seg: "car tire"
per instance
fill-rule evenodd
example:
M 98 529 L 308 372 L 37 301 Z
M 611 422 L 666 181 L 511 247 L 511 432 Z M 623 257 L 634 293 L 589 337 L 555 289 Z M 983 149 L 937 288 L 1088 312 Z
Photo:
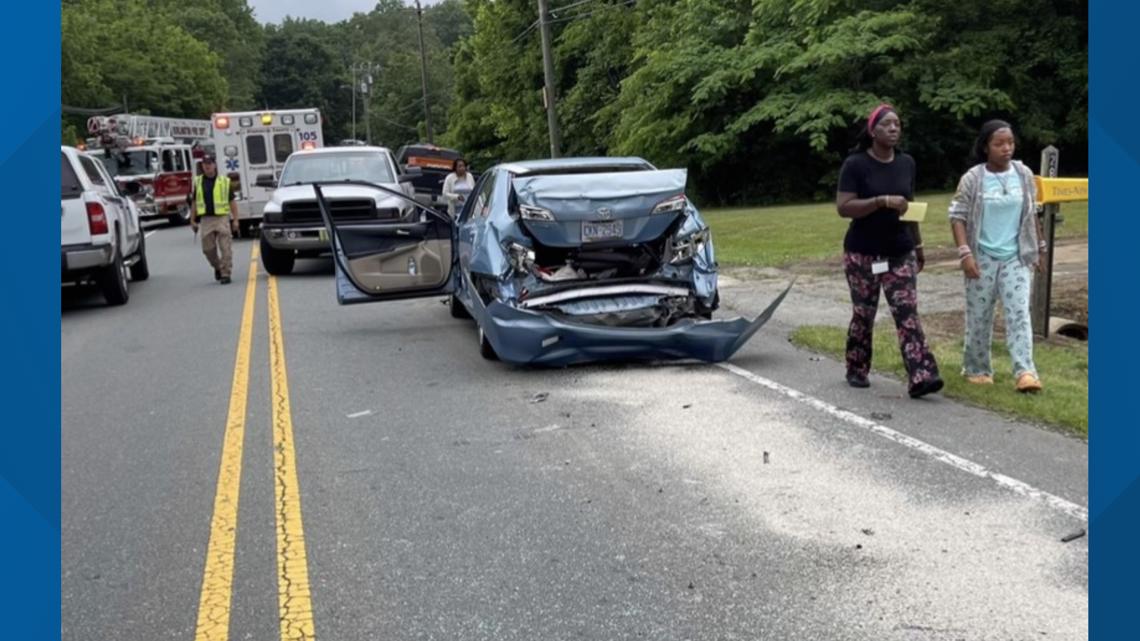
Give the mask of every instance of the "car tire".
M 464 305 L 458 297 L 451 293 L 448 298 L 448 305 L 451 318 L 462 319 L 470 319 L 472 317 Z
M 146 281 L 149 277 L 149 268 L 147 260 L 146 249 L 145 232 L 140 230 L 139 243 L 138 249 L 136 253 L 138 260 L 130 268 L 130 277 L 132 281 Z
M 254 238 L 254 221 L 248 220 L 239 220 L 239 237 L 244 238 Z
M 498 360 L 498 356 L 482 328 L 483 327 L 478 327 L 478 333 L 480 354 L 484 359 L 491 360 Z
M 97 283 L 108 305 L 115 306 L 125 304 L 129 298 L 128 273 L 121 254 L 116 246 L 111 263 L 101 269 L 96 278 Z
M 267 239 L 263 236 L 260 240 L 260 251 L 262 263 L 268 273 L 272 275 L 287 275 L 291 273 L 293 269 L 296 257 L 294 250 L 282 250 L 274 248 L 268 243 Z

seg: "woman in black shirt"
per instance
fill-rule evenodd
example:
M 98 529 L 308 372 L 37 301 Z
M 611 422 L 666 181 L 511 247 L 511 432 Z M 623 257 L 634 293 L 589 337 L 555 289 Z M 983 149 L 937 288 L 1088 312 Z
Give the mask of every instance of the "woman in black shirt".
M 846 354 L 847 380 L 852 387 L 869 387 L 868 376 L 871 364 L 873 329 L 881 291 L 885 292 L 898 332 L 899 345 L 908 374 L 908 392 L 913 399 L 936 391 L 943 387 L 934 356 L 928 348 L 917 312 L 916 274 L 925 266 L 918 224 L 899 221 L 914 196 L 915 163 L 911 156 L 896 150 L 901 133 L 901 121 L 893 107 L 883 104 L 870 114 L 857 151 L 847 158 L 840 171 L 836 206 L 840 216 L 852 220 L 844 240 L 844 264 L 853 304 L 853 314 L 849 329 Z

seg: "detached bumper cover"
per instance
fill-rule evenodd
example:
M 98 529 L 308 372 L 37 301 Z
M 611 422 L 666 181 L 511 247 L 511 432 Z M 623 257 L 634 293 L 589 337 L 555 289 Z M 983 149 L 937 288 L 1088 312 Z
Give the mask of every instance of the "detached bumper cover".
M 520 309 L 495 301 L 486 307 L 484 330 L 501 361 L 517 364 L 560 366 L 586 362 L 610 360 L 629 360 L 694 359 L 710 362 L 725 361 L 737 352 L 772 316 L 791 288 L 791 284 L 753 321 L 738 317 L 730 320 L 684 321 L 663 328 L 636 328 L 589 325 L 568 322 L 543 313 Z

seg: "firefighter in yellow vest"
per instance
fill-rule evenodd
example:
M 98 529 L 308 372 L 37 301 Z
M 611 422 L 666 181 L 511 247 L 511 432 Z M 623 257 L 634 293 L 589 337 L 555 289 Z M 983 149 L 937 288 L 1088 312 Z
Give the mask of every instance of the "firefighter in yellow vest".
M 213 156 L 207 154 L 202 161 L 203 174 L 195 177 L 192 201 L 191 228 L 197 233 L 200 225 L 202 233 L 202 250 L 214 271 L 215 280 L 223 284 L 231 283 L 232 261 L 232 239 L 238 228 L 237 209 L 229 177 L 218 175 L 216 162 Z

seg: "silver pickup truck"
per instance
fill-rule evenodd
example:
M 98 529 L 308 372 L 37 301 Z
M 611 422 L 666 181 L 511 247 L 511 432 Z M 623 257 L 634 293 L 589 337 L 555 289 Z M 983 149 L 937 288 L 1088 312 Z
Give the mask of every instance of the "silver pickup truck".
M 257 185 L 275 190 L 265 206 L 260 231 L 260 256 L 267 273 L 277 275 L 290 274 L 297 257 L 313 257 L 330 252 L 330 245 L 317 203 L 312 183 L 332 183 L 352 180 L 369 182 L 411 196 L 415 193 L 411 183 L 419 174 L 419 168 L 401 174 L 390 151 L 384 147 L 350 146 L 297 151 L 289 156 L 282 171 L 279 184 L 268 175 Z M 410 202 L 369 187 L 354 185 L 326 185 L 325 192 L 330 204 L 334 218 L 347 224 L 404 219 L 415 214 L 415 207 Z
M 129 300 L 129 280 L 142 281 L 150 277 L 145 248 L 145 236 L 140 225 L 138 210 L 128 196 L 121 192 L 102 164 L 78 149 L 61 145 L 61 279 L 64 284 L 79 284 L 91 282 L 97 285 L 109 305 L 123 305 Z

